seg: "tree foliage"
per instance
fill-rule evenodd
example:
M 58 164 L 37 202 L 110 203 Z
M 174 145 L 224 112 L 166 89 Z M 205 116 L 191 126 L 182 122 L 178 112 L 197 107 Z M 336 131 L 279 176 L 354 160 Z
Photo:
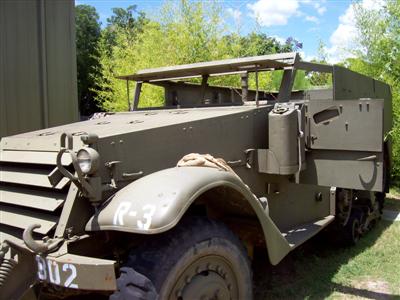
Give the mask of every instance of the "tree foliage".
M 112 46 L 113 47 L 117 44 L 117 36 L 121 30 L 133 38 L 142 30 L 143 26 L 147 21 L 144 13 L 137 10 L 137 5 L 130 5 L 126 9 L 120 8 L 112 8 L 113 13 L 111 17 L 107 18 L 107 25 L 102 33 L 102 38 L 105 46 L 107 47 L 108 55 L 111 55 Z
M 99 110 L 99 108 L 94 100 L 95 95 L 93 91 L 96 87 L 94 80 L 94 77 L 100 76 L 99 67 L 99 59 L 98 44 L 100 36 L 100 25 L 98 21 L 99 17 L 94 7 L 87 5 L 76 5 L 76 34 L 77 56 L 77 70 L 78 94 L 80 113 L 83 115 L 89 115 L 94 112 Z
M 392 174 L 395 181 L 400 182 L 400 0 L 385 0 L 381 9 L 375 10 L 370 10 L 363 8 L 361 4 L 356 6 L 356 19 L 360 37 L 359 42 L 361 49 L 355 52 L 356 58 L 348 59 L 346 62 L 351 69 L 388 83 L 392 87 L 393 107 L 393 129 L 391 133 L 391 139 L 393 143 L 393 169 Z
M 307 76 L 310 84 L 311 86 L 320 87 L 328 87 L 332 85 L 332 74 L 328 73 L 314 72 L 307 72 Z M 316 58 L 310 61 L 313 62 L 323 64 L 327 64 L 328 58 L 328 56 L 325 45 L 321 40 L 319 43 L 318 50 L 318 54 Z

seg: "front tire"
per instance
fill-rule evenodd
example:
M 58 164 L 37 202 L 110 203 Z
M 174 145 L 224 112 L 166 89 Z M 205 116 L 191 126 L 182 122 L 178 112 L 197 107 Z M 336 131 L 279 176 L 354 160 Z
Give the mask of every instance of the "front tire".
M 224 224 L 201 217 L 186 218 L 176 227 L 167 233 L 151 237 L 148 242 L 131 252 L 124 269 L 132 269 L 147 277 L 154 285 L 160 299 L 177 299 L 181 300 L 210 299 L 252 299 L 252 276 L 249 259 L 241 242 Z

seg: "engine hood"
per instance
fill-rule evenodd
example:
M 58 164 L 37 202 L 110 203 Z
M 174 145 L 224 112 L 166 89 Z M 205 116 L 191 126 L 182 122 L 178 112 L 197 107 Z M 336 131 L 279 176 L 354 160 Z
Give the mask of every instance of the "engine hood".
M 161 110 L 152 110 L 117 113 L 107 113 L 103 116 L 98 118 L 40 130 L 30 132 L 2 138 L 1 145 L 1 150 L 19 150 L 42 151 L 58 151 L 60 147 L 60 137 L 62 133 L 71 133 L 74 138 L 74 149 L 78 149 L 83 146 L 79 136 L 88 133 L 93 133 L 98 135 L 100 139 L 132 132 L 142 131 L 179 124 L 184 124 L 189 122 L 215 118 L 228 115 L 243 113 L 254 109 L 254 107 L 248 106 L 234 106 L 230 107 L 221 107 Z

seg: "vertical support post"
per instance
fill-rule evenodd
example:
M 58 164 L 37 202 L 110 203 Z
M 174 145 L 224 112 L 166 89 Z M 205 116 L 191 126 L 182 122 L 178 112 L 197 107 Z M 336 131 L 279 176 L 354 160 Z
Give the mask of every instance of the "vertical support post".
M 201 92 L 201 103 L 204 103 L 206 90 L 207 84 L 208 79 L 209 75 L 202 75 Z
M 285 69 L 283 74 L 282 81 L 280 86 L 278 98 L 278 102 L 286 102 L 290 100 L 291 93 L 293 86 L 296 73 L 296 69 L 292 68 L 288 69 Z
M 127 96 L 128 107 L 128 111 L 131 111 L 131 106 L 129 96 L 130 92 L 129 94 L 129 80 L 126 80 Z
M 255 73 L 255 77 L 256 91 L 256 95 L 255 97 L 256 107 L 260 106 L 259 105 L 259 93 L 258 89 L 259 91 L 258 76 L 258 69 L 256 66 Z
M 137 110 L 139 102 L 139 100 L 142 84 L 144 82 L 139 81 L 137 82 L 136 82 L 134 98 L 133 107 L 132 111 L 133 110 Z
M 248 72 L 241 74 L 241 79 L 242 97 L 242 102 L 247 102 L 248 100 Z
M 46 39 L 46 32 L 45 21 L 46 15 L 45 0 L 40 0 L 39 3 L 39 15 L 38 17 L 40 22 L 39 26 L 40 30 L 39 29 L 40 41 L 40 54 L 41 54 L 40 58 L 41 66 L 40 65 L 42 76 L 41 81 L 42 98 L 43 112 L 42 110 L 43 116 L 43 127 L 48 129 L 49 125 L 49 115 L 48 92 L 48 85 L 47 70 Z

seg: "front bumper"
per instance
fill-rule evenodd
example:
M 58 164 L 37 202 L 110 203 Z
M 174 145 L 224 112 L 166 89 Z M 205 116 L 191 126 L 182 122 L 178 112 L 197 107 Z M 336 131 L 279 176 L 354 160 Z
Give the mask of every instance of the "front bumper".
M 65 254 L 58 257 L 44 256 L 36 255 L 37 279 L 41 282 L 52 284 L 63 287 L 83 290 L 102 291 L 112 291 L 116 290 L 115 261 L 111 260 L 101 259 L 71 254 Z
M 3 284 L 0 288 L 0 299 L 15 299 L 19 299 L 25 291 L 35 284 L 40 283 L 44 285 L 53 285 L 70 289 L 90 291 L 116 291 L 116 284 L 115 261 L 84 256 L 67 253 L 59 255 L 56 253 L 51 253 L 47 255 L 37 255 L 23 246 L 8 242 L 9 250 L 5 257 L 12 259 L 17 262 L 13 269 L 9 271 L 3 279 Z M 0 273 L 3 273 L 1 267 L 1 259 L 0 262 Z

